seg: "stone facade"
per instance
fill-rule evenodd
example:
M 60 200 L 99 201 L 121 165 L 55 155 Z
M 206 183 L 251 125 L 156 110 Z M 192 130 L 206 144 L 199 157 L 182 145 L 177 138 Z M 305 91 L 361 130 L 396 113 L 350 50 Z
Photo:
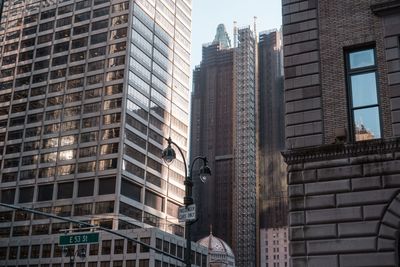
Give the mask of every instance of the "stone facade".
M 390 266 L 397 266 L 397 240 L 400 218 L 400 143 L 398 139 L 385 141 L 371 141 L 353 144 L 340 144 L 295 151 L 284 153 L 289 165 L 288 174 L 290 205 L 289 219 L 290 229 L 290 251 L 292 258 L 292 266 Z
M 291 266 L 326 266 L 330 267 L 359 266 L 399 266 L 398 253 L 398 243 L 400 216 L 400 142 L 399 138 L 400 106 L 400 14 L 399 1 L 376 0 L 338 1 L 303 1 L 283 0 L 283 22 L 286 118 L 286 150 L 283 154 L 288 165 L 289 223 Z M 377 85 L 381 138 L 355 143 L 349 80 L 346 76 L 346 56 L 349 50 L 373 46 L 375 54 Z

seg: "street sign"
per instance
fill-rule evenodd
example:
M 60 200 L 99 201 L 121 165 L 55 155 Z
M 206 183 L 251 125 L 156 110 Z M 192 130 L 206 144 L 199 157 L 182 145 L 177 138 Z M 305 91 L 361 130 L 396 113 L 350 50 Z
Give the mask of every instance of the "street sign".
M 86 233 L 71 235 L 61 235 L 59 239 L 59 245 L 62 246 L 71 246 L 77 244 L 100 243 L 99 242 L 99 233 L 94 233 L 90 232 L 92 233 Z
M 180 207 L 178 211 L 178 219 L 180 223 L 190 221 L 192 221 L 196 219 L 196 208 L 195 204 L 193 204 L 186 207 Z

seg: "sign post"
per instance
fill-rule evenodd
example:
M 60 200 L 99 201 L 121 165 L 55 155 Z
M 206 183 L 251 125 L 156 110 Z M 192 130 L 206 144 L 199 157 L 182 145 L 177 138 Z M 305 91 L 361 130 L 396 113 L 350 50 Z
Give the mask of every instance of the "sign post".
M 59 238 L 59 246 L 72 246 L 78 244 L 80 244 L 99 243 L 99 233 L 95 233 L 91 232 L 92 233 L 86 233 L 70 235 L 61 235 Z
M 180 207 L 178 211 L 178 221 L 181 223 L 189 221 L 193 221 L 196 220 L 196 205 L 194 204 L 192 204 L 186 207 Z

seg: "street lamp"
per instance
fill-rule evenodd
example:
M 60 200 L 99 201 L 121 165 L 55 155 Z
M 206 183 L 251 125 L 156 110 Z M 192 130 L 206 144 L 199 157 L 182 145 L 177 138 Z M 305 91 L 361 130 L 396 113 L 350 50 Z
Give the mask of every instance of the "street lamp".
M 62 252 L 64 257 L 69 256 L 70 259 L 69 263 L 70 267 L 73 267 L 74 265 L 76 256 L 79 256 L 82 261 L 86 256 L 86 249 L 84 248 L 80 248 L 75 251 L 74 248 L 71 248 L 63 247 Z
M 208 165 L 208 161 L 206 157 L 199 156 L 193 159 L 190 165 L 190 171 L 188 176 L 188 167 L 185 158 L 184 154 L 178 145 L 170 138 L 166 138 L 169 146 L 162 151 L 162 157 L 166 164 L 170 164 L 176 158 L 176 154 L 174 149 L 172 148 L 172 144 L 177 148 L 181 155 L 184 163 L 185 169 L 185 181 L 184 179 L 185 191 L 184 204 L 187 209 L 188 206 L 193 204 L 192 190 L 193 184 L 192 180 L 193 168 L 194 165 L 197 160 L 202 160 L 203 164 L 199 171 L 199 177 L 202 183 L 206 182 L 207 177 L 211 175 L 211 171 Z M 187 244 L 186 245 L 185 257 L 186 267 L 191 267 L 191 239 L 190 230 L 191 222 L 187 220 L 185 223 L 185 236 Z

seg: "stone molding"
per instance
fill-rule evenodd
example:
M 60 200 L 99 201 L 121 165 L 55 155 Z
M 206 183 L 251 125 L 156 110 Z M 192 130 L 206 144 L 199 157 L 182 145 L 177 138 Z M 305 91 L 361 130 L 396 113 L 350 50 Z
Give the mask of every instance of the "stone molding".
M 398 151 L 400 152 L 400 138 L 396 138 L 392 139 L 383 139 L 364 141 L 353 143 L 349 143 L 333 144 L 313 147 L 288 150 L 281 152 L 287 164 L 293 164 L 314 161 L 330 160 L 340 158 L 345 158 L 365 155 L 390 153 Z
M 398 0 L 371 0 L 370 3 L 371 9 L 374 14 L 378 16 L 382 16 L 400 12 L 400 1 Z

